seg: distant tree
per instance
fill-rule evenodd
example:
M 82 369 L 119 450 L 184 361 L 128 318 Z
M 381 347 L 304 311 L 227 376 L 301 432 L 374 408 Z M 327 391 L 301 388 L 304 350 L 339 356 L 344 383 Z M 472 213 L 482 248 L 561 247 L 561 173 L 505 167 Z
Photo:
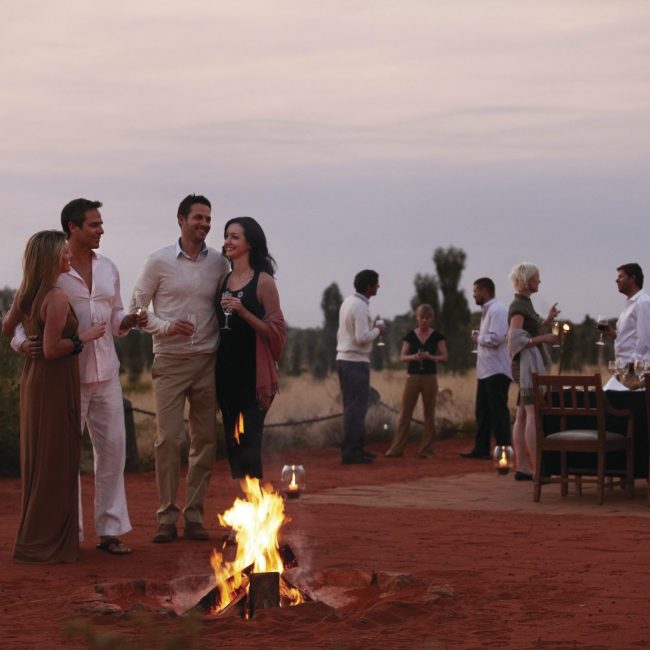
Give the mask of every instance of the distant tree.
M 439 286 L 436 277 L 432 275 L 417 273 L 414 279 L 415 293 L 411 301 L 411 308 L 413 312 L 421 304 L 429 304 L 434 310 L 437 317 L 440 313 Z
M 324 379 L 330 373 L 330 352 L 323 336 L 321 336 L 316 342 L 314 358 L 313 364 L 311 370 L 314 378 L 320 380 Z
M 298 330 L 293 338 L 291 347 L 290 348 L 290 353 L 291 361 L 289 373 L 292 376 L 300 376 L 302 372 L 303 357 L 303 353 L 302 330 Z
M 324 350 L 327 360 L 327 372 L 336 370 L 336 347 L 337 341 L 336 337 L 338 328 L 339 312 L 343 298 L 337 283 L 332 283 L 324 290 L 321 302 L 321 307 L 324 316 L 322 336 L 324 346 Z
M 13 300 L 16 290 L 6 286 L 0 290 L 0 310 L 3 314 L 7 312 L 12 304 Z
M 446 249 L 438 247 L 434 252 L 433 259 L 437 273 L 437 279 L 443 299 L 439 317 L 440 330 L 446 337 L 446 342 L 449 355 L 447 366 L 450 370 L 463 370 L 468 368 L 472 362 L 469 342 L 470 324 L 470 309 L 463 290 L 458 288 L 465 265 L 466 255 L 462 249 L 450 247 Z
M 24 362 L 23 357 L 12 350 L 9 343 L 9 339 L 0 335 L 0 477 L 19 476 L 19 376 Z

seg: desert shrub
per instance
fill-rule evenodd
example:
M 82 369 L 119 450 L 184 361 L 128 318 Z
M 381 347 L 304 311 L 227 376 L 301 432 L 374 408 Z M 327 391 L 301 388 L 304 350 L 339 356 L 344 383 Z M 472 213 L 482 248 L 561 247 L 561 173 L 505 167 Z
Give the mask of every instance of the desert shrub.
M 0 337 L 0 476 L 19 476 L 19 385 L 18 380 L 22 365 L 22 358 L 12 350 L 9 344 L 9 340 L 4 337 Z

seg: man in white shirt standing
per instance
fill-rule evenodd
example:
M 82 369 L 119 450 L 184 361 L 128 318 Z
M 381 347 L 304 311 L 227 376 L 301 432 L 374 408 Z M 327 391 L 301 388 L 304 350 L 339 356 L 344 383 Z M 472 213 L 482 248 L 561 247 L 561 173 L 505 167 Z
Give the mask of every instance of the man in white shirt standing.
M 379 276 L 374 270 L 363 270 L 356 275 L 354 281 L 355 294 L 348 297 L 342 303 L 339 314 L 339 327 L 337 333 L 337 367 L 344 407 L 344 437 L 341 449 L 342 464 L 370 464 L 373 460 L 375 455 L 364 450 L 365 428 L 365 420 L 368 404 L 370 381 L 370 366 L 369 359 L 373 341 L 384 332 L 385 326 L 380 321 L 373 325 L 369 309 L 369 299 L 376 295 L 379 287 Z
M 471 451 L 459 454 L 464 458 L 491 459 L 491 439 L 493 435 L 497 445 L 511 445 L 510 413 L 508 407 L 508 389 L 512 380 L 511 361 L 507 351 L 508 313 L 506 308 L 495 299 L 495 283 L 488 277 L 476 279 L 473 286 L 473 296 L 477 305 L 481 307 L 482 312 L 478 336 L 472 335 L 472 342 L 477 348 L 476 433 L 474 447 Z
M 205 196 L 191 194 L 182 200 L 177 211 L 180 236 L 176 243 L 155 251 L 147 260 L 135 284 L 131 307 L 146 307 L 152 301 L 153 312 L 145 329 L 153 334 L 153 353 L 152 379 L 156 405 L 158 435 L 155 445 L 156 478 L 160 502 L 157 512 L 158 528 L 153 537 L 155 543 L 172 542 L 177 536 L 176 524 L 181 511 L 176 502 L 180 476 L 181 448 L 185 441 L 184 404 L 189 401 L 190 443 L 184 511 L 184 537 L 195 540 L 208 540 L 208 533 L 203 524 L 203 504 L 216 455 L 216 418 L 215 363 L 218 340 L 218 326 L 215 309 L 218 288 L 229 267 L 226 258 L 216 250 L 207 246 L 205 240 L 211 228 L 211 204 Z
M 78 319 L 80 329 L 89 329 L 93 324 L 104 329 L 103 336 L 85 344 L 79 356 L 82 425 L 87 424 L 94 451 L 95 494 L 94 505 L 94 522 L 99 541 L 96 547 L 113 555 L 123 555 L 133 552 L 119 538 L 132 529 L 129 518 L 124 484 L 125 448 L 126 442 L 123 400 L 119 376 L 119 363 L 112 335 L 125 335 L 133 326 L 146 324 L 146 313 L 139 318 L 124 311 L 120 294 L 120 279 L 118 270 L 111 260 L 95 252 L 104 233 L 102 217 L 99 210 L 102 202 L 79 198 L 71 201 L 62 209 L 61 224 L 68 237 L 72 269 L 60 275 L 57 285 L 65 291 Z M 23 330 L 18 328 L 12 344 L 26 354 L 39 354 L 40 343 L 26 340 Z M 80 507 L 80 533 L 83 537 L 82 515 Z
M 626 296 L 626 306 L 619 318 L 615 330 L 609 326 L 602 333 L 616 340 L 614 346 L 616 359 L 626 363 L 632 363 L 637 359 L 650 359 L 650 297 L 643 289 L 644 277 L 642 269 L 638 263 L 627 263 L 617 268 L 617 275 L 616 282 L 619 292 Z

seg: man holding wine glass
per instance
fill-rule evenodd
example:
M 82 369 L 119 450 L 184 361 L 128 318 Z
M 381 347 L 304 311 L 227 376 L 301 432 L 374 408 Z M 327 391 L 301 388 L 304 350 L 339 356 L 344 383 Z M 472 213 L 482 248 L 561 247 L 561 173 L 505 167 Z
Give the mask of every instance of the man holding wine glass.
M 461 457 L 487 459 L 491 458 L 491 440 L 493 436 L 497 445 L 511 445 L 510 416 L 508 405 L 508 392 L 512 378 L 511 361 L 507 348 L 508 322 L 508 312 L 504 305 L 495 299 L 495 284 L 490 278 L 485 277 L 475 280 L 473 287 L 473 298 L 482 311 L 479 331 L 473 331 L 471 339 L 477 351 L 477 384 L 475 413 L 477 428 L 473 450 L 461 453 Z
M 137 296 L 141 307 L 154 306 L 147 325 L 144 329 L 153 334 L 154 361 L 152 367 L 152 377 L 156 406 L 158 433 L 154 451 L 160 506 L 157 512 L 158 528 L 153 537 L 155 543 L 169 542 L 177 537 L 176 524 L 181 511 L 176 502 L 180 475 L 180 452 L 185 440 L 184 411 L 186 399 L 190 406 L 190 440 L 189 463 L 186 481 L 186 499 L 183 511 L 185 538 L 207 541 L 208 534 L 203 524 L 203 505 L 216 453 L 216 434 L 215 362 L 219 331 L 214 308 L 217 298 L 217 289 L 230 267 L 221 252 L 207 246 L 205 240 L 211 228 L 211 204 L 205 196 L 191 194 L 181 201 L 176 215 L 181 232 L 178 242 L 153 252 L 146 262 L 136 282 L 131 310 L 135 310 Z
M 370 315 L 369 304 L 370 298 L 376 295 L 379 288 L 379 276 L 374 270 L 363 270 L 356 274 L 354 281 L 355 293 L 344 300 L 339 310 L 339 327 L 337 333 L 337 367 L 344 408 L 344 436 L 341 449 L 342 464 L 368 464 L 373 461 L 374 455 L 364 450 L 365 428 L 365 420 L 368 404 L 370 381 L 370 365 L 369 361 L 372 344 L 385 330 L 385 324 L 378 320 L 374 324 Z
M 78 197 L 65 205 L 61 213 L 61 226 L 67 235 L 71 259 L 71 270 L 60 275 L 57 284 L 68 296 L 82 329 L 103 325 L 104 331 L 101 337 L 85 345 L 79 356 L 82 427 L 87 424 L 94 452 L 95 494 L 94 503 L 94 522 L 99 549 L 113 555 L 128 555 L 132 550 L 119 538 L 132 529 L 128 513 L 124 482 L 125 448 L 126 440 L 122 391 L 119 379 L 119 363 L 112 335 L 124 335 L 132 328 L 147 323 L 147 315 L 125 314 L 119 290 L 120 278 L 118 270 L 111 260 L 96 252 L 104 233 L 100 202 Z M 31 356 L 40 354 L 42 340 L 28 341 L 20 326 L 12 343 L 15 349 Z M 80 534 L 83 539 L 82 517 L 80 509 Z
M 612 328 L 609 324 L 599 323 L 603 335 L 614 339 L 615 356 L 618 364 L 622 364 L 631 368 L 636 360 L 642 360 L 650 357 L 650 297 L 643 289 L 644 275 L 639 263 L 627 263 L 617 268 L 617 275 L 616 282 L 619 292 L 626 296 L 626 305 L 617 322 L 616 329 Z M 605 390 L 626 390 L 625 386 L 618 381 L 616 377 L 612 377 L 605 386 Z

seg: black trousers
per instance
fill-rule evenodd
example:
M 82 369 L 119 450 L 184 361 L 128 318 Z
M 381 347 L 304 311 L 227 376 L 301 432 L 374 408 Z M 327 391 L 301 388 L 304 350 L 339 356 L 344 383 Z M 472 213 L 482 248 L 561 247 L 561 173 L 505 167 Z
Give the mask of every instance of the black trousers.
M 343 402 L 344 413 L 343 420 L 344 436 L 341 448 L 342 456 L 349 457 L 362 452 L 365 438 L 365 418 L 368 407 L 370 379 L 370 363 L 343 361 L 337 361 L 337 367 Z
M 508 392 L 510 380 L 506 375 L 498 374 L 477 381 L 476 406 L 476 415 L 477 429 L 474 448 L 476 452 L 485 455 L 492 453 L 491 440 L 493 435 L 497 445 L 511 445 L 511 437 L 510 414 L 508 407 Z
M 242 478 L 246 476 L 263 479 L 262 456 L 263 430 L 264 422 L 267 411 L 260 409 L 257 403 L 249 400 L 241 401 L 231 396 L 230 398 L 222 398 L 220 404 L 224 426 L 227 452 L 232 478 Z M 239 435 L 239 442 L 235 436 L 235 428 L 238 423 L 240 412 L 243 416 L 244 433 Z

